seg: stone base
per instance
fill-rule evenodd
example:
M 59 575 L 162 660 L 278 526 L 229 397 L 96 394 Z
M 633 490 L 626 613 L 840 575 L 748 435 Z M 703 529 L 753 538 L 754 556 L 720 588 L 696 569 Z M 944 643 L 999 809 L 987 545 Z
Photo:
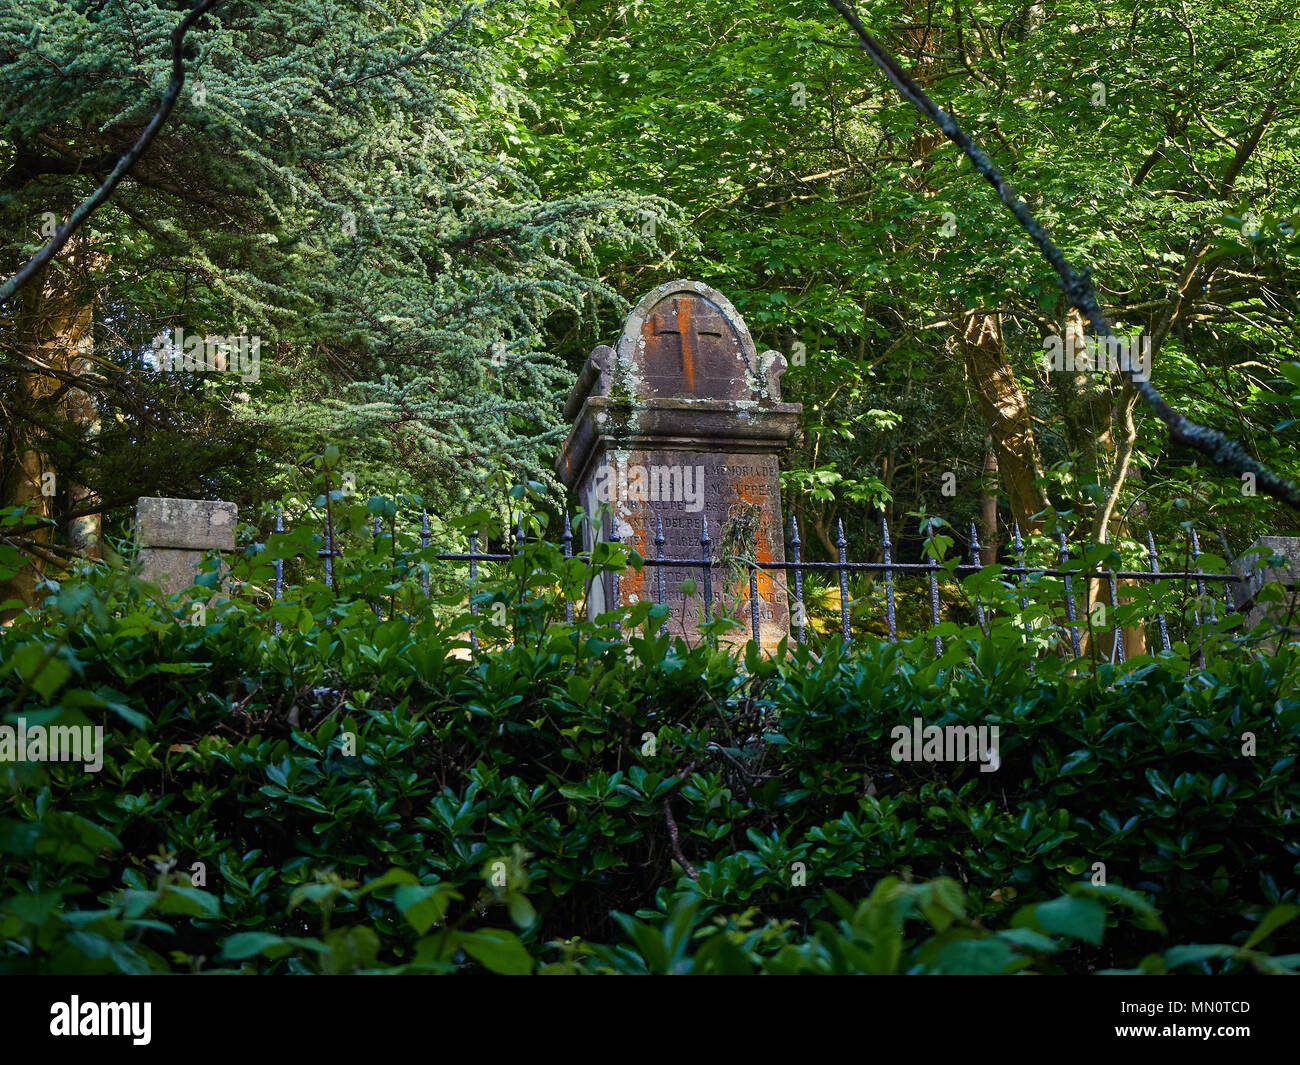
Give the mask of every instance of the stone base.
M 143 548 L 139 555 L 141 570 L 140 575 L 143 580 L 159 584 L 165 594 L 169 596 L 184 591 L 192 586 L 200 571 L 202 563 L 208 552 L 167 548 Z M 223 582 L 230 567 L 223 562 L 221 568 Z
M 1284 625 L 1289 614 L 1293 630 L 1300 625 L 1300 607 L 1295 601 L 1300 592 L 1300 537 L 1263 536 L 1257 539 L 1232 565 L 1240 579 L 1232 585 L 1236 608 L 1244 616 L 1244 630 L 1251 630 L 1263 624 Z M 1259 602 L 1258 597 L 1262 589 L 1269 584 L 1279 584 L 1286 595 L 1281 600 L 1274 602 Z M 1280 566 L 1268 566 L 1270 555 L 1277 555 L 1286 561 Z

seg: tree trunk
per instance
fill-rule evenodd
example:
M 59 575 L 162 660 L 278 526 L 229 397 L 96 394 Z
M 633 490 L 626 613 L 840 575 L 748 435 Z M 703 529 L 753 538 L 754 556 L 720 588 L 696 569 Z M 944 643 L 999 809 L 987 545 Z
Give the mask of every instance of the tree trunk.
M 990 442 L 986 452 L 984 466 L 984 486 L 982 490 L 980 504 L 980 541 L 981 547 L 979 565 L 989 565 L 996 563 L 999 547 L 997 516 L 997 509 L 999 474 L 997 455 Z
M 1009 500 L 1013 516 L 1025 532 L 1035 525 L 1032 516 L 1048 508 L 1048 500 L 1039 482 L 1043 475 L 1042 462 L 1033 433 L 1026 397 L 1017 382 L 1007 354 L 999 316 L 975 310 L 971 313 L 959 341 L 970 381 L 977 394 L 981 410 L 991 438 L 999 476 Z
M 1137 437 L 1133 413 L 1138 396 L 1126 386 L 1120 397 L 1111 409 L 1111 425 L 1118 424 L 1118 431 L 1109 431 L 1115 450 L 1115 459 L 1104 499 L 1095 509 L 1087 543 L 1099 544 L 1128 535 L 1127 522 L 1121 521 L 1110 536 L 1111 521 L 1120 490 L 1127 476 Z M 1141 625 L 1122 629 L 1125 658 L 1147 653 L 1146 631 Z M 1108 618 L 1115 605 L 1112 601 L 1108 581 L 1094 580 L 1088 582 L 1088 607 L 1097 602 L 1106 604 Z M 1099 654 L 1108 658 L 1113 657 L 1114 629 L 1111 625 L 1106 633 L 1096 632 Z M 1132 580 L 1118 580 L 1117 589 L 1121 603 L 1124 598 L 1123 589 L 1140 583 Z
M 1076 369 L 1051 372 L 1061 413 L 1065 439 L 1069 447 L 1074 481 L 1071 496 L 1074 507 L 1083 517 L 1081 529 L 1092 528 L 1096 537 L 1091 542 L 1100 543 L 1100 533 L 1096 521 L 1099 509 L 1098 500 L 1112 478 L 1108 462 L 1114 450 L 1112 432 L 1115 404 L 1113 376 L 1080 368 L 1080 363 L 1085 357 L 1085 331 L 1082 316 L 1072 308 L 1067 315 L 1063 339 L 1067 366 L 1072 362 Z
M 85 298 L 78 280 L 84 256 L 75 252 L 48 269 L 44 277 L 26 286 L 13 325 L 16 371 L 4 393 L 3 468 L 0 472 L 0 508 L 26 506 L 29 516 L 48 519 L 55 517 L 57 497 L 85 500 L 88 493 L 55 469 L 47 426 L 69 421 L 94 423 L 94 401 L 72 383 L 72 378 L 86 373 L 94 306 Z M 10 580 L 0 580 L 0 602 L 15 598 L 28 607 L 38 601 L 37 585 L 49 562 L 37 556 Z M 95 517 L 76 523 L 74 541 L 98 547 L 99 519 Z M 25 531 L 38 555 L 46 555 L 54 540 L 48 523 Z M 12 620 L 18 609 L 0 610 L 0 624 Z

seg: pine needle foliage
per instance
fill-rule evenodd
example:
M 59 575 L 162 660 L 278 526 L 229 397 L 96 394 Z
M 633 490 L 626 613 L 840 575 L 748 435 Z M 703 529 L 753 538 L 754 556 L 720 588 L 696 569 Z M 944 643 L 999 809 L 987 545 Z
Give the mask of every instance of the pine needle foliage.
M 517 92 L 516 4 L 314 0 L 263 4 L 225 1 L 199 23 L 187 41 L 188 80 L 181 100 L 159 139 L 90 225 L 99 268 L 86 278 L 53 267 L 45 284 L 81 285 L 98 308 L 130 308 L 111 332 L 117 362 L 130 362 L 162 330 L 261 337 L 261 376 L 230 404 L 241 416 L 289 433 L 305 451 L 340 442 L 361 470 L 358 487 L 420 487 L 435 502 L 470 498 L 496 469 L 544 480 L 563 429 L 558 420 L 573 375 L 542 341 L 546 318 L 557 310 L 584 315 L 618 295 L 590 272 L 598 250 L 646 244 L 641 218 L 653 211 L 660 240 L 676 233 L 671 206 L 653 197 L 624 195 L 614 188 L 554 198 L 521 173 L 508 134 L 530 102 Z M 9 272 L 40 246 L 44 212 L 63 218 L 99 181 L 150 117 L 168 77 L 168 37 L 185 6 L 164 0 L 9 0 L 0 16 L 0 262 Z

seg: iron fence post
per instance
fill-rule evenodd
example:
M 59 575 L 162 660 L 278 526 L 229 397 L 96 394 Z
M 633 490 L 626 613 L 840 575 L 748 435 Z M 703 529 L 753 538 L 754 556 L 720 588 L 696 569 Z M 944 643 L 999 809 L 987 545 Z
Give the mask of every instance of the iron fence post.
M 803 597 L 803 590 L 802 571 L 800 567 L 801 559 L 801 545 L 798 531 L 797 518 L 792 513 L 791 520 L 791 550 L 794 565 L 795 603 L 795 628 L 797 644 L 803 645 L 805 641 L 805 607 Z
M 976 566 L 981 566 L 980 547 L 977 536 L 976 523 L 970 522 L 970 548 L 972 564 Z M 977 597 L 975 603 L 977 621 L 982 631 L 986 631 L 986 620 L 983 606 Z
M 1067 572 L 1064 577 L 1065 600 L 1073 653 L 1076 659 L 1081 658 L 1081 647 L 1079 633 L 1077 626 L 1077 612 L 1071 576 Z M 1059 564 L 1063 570 L 1069 559 L 1067 542 L 1064 532 L 1058 532 L 1059 557 Z
M 886 516 L 882 508 L 882 539 L 883 563 L 885 567 L 886 583 L 886 607 L 888 634 L 890 643 L 897 642 L 896 619 L 896 609 L 893 578 L 893 571 L 891 567 L 891 543 Z
M 665 539 L 663 535 L 661 516 L 656 513 L 656 533 L 654 542 L 656 547 L 656 559 L 658 563 L 655 567 L 656 573 L 656 601 L 659 606 L 664 606 L 663 560 L 664 556 L 663 547 L 665 543 Z M 667 633 L 666 621 L 661 623 L 659 630 L 661 636 Z
M 566 560 L 572 559 L 572 547 L 573 537 L 569 514 L 566 508 L 564 513 L 563 524 L 563 531 L 561 539 L 564 556 Z M 566 591 L 564 595 L 566 624 L 572 625 L 574 620 L 574 611 L 573 604 Z
M 1162 650 L 1166 652 L 1171 651 L 1171 646 L 1165 614 L 1161 609 L 1157 614 L 1158 624 L 1161 638 Z M 1152 532 L 1148 529 L 1148 555 L 1150 571 L 1154 574 L 1160 572 L 1157 553 Z M 1158 597 L 1160 589 L 1160 581 L 1153 581 Z
M 837 525 L 837 539 L 836 544 L 838 555 L 838 568 L 840 595 L 842 634 L 844 646 L 847 648 L 851 640 L 849 603 L 847 581 L 847 570 L 844 568 L 847 562 L 846 550 L 848 545 L 844 533 L 842 519 L 839 519 Z

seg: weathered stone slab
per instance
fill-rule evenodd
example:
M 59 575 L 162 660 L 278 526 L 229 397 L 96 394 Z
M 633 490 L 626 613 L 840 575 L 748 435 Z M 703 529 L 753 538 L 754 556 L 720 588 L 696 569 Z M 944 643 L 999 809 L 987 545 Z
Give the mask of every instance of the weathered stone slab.
M 231 502 L 151 497 L 140 497 L 137 503 L 136 541 L 139 548 L 140 575 L 144 580 L 159 584 L 166 595 L 178 593 L 192 586 L 205 557 L 212 551 L 234 551 L 238 508 Z M 228 568 L 222 563 L 222 573 Z
M 159 584 L 167 596 L 186 590 L 193 585 L 207 552 L 168 548 L 142 548 L 139 555 L 140 575 L 143 580 Z M 223 573 L 227 567 L 223 564 Z
M 1257 539 L 1233 564 L 1233 569 L 1240 579 L 1232 584 L 1236 609 L 1243 614 L 1247 631 L 1268 620 L 1282 625 L 1290 612 L 1294 623 L 1300 623 L 1300 608 L 1291 611 L 1292 598 L 1300 592 L 1300 537 L 1264 536 Z M 1258 602 L 1258 597 L 1264 586 L 1273 583 L 1281 585 L 1286 594 L 1283 600 L 1276 602 Z M 1279 566 L 1271 566 L 1267 564 L 1271 556 L 1280 556 L 1285 562 Z
M 238 508 L 235 503 L 189 499 L 142 497 L 137 502 L 136 539 L 141 548 L 164 548 L 198 550 L 234 550 Z
M 702 558 L 701 532 L 706 517 L 714 561 L 749 557 L 763 563 L 784 561 L 778 456 L 797 435 L 800 405 L 780 402 L 780 380 L 786 361 L 777 352 L 758 353 L 743 320 L 723 295 L 698 282 L 678 281 L 659 286 L 640 301 L 628 317 L 617 347 L 594 349 L 565 408 L 574 425 L 555 466 L 590 515 L 607 504 L 611 519 L 605 529 L 649 559 L 657 557 L 656 530 L 662 526 L 664 556 L 673 560 Z M 688 636 L 697 629 L 703 605 L 704 568 L 662 567 L 664 602 L 672 608 L 668 631 Z M 784 571 L 758 574 L 758 607 L 762 647 L 770 651 L 790 630 Z M 713 568 L 713 612 L 737 607 L 745 626 L 738 638 L 751 636 L 748 571 Z M 619 578 L 621 601 L 657 600 L 659 567 L 649 566 Z M 612 600 L 613 581 L 594 589 L 589 604 L 593 616 Z M 695 592 L 686 597 L 681 582 L 694 580 Z M 590 530 L 584 530 L 585 548 L 592 547 Z

